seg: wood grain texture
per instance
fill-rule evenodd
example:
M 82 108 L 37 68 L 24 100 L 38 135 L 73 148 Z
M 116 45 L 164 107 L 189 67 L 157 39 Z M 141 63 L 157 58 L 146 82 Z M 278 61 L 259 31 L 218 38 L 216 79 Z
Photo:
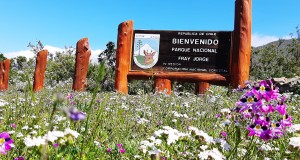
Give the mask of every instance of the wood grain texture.
M 40 91 L 42 90 L 44 85 L 45 73 L 46 69 L 47 61 L 48 50 L 42 50 L 38 52 L 36 60 L 36 64 L 35 68 L 34 79 L 33 88 L 34 92 Z
M 233 42 L 233 46 L 231 60 L 231 67 L 230 65 L 231 71 L 230 70 L 231 80 L 231 86 L 235 88 L 237 88 L 240 84 L 243 88 L 244 86 L 245 81 L 249 79 L 250 62 L 251 54 L 251 44 L 252 22 L 252 0 L 236 0 L 235 5 L 235 18 L 234 23 Z
M 76 45 L 76 53 L 75 70 L 73 82 L 73 87 L 72 87 L 74 91 L 84 91 L 86 90 L 87 80 L 86 80 L 88 69 L 89 61 L 91 54 L 91 50 L 89 45 L 88 38 L 84 38 L 80 40 L 79 40 Z
M 128 92 L 128 81 L 127 76 L 130 68 L 131 58 L 131 52 L 133 36 L 133 22 L 134 21 L 130 20 L 122 23 L 118 26 L 118 37 L 117 42 L 116 61 L 116 70 L 115 83 L 115 87 L 116 91 L 120 93 L 127 94 Z
M 198 95 L 199 94 L 203 94 L 209 89 L 210 85 L 209 83 L 205 82 L 196 82 L 195 85 L 195 94 Z
M 9 84 L 8 83 L 9 79 L 10 65 L 10 61 L 11 60 L 7 59 L 1 62 L 0 63 L 0 91 L 4 91 L 8 89 Z
M 228 78 L 229 80 L 229 76 L 227 76 L 219 74 L 203 73 L 183 72 L 154 72 L 134 71 L 130 71 L 128 74 L 128 78 L 131 79 L 142 79 L 157 78 L 174 80 L 178 81 L 197 82 L 202 81 L 200 82 L 219 83 L 223 83 L 226 85 L 229 83 Z

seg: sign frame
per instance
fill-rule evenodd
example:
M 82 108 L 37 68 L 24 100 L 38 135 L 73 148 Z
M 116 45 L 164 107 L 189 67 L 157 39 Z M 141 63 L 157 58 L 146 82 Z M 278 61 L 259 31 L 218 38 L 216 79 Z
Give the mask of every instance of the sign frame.
M 232 38 L 232 31 L 185 31 L 163 30 L 134 30 L 133 32 L 132 53 L 130 71 L 135 71 L 139 70 L 144 71 L 150 70 L 154 71 L 173 72 L 184 72 L 207 73 L 229 74 L 230 58 Z M 145 63 L 153 62 L 149 64 L 145 64 Z M 147 52 L 153 52 L 151 54 Z
M 131 66 L 133 35 L 133 21 L 131 20 L 121 23 L 118 28 L 118 36 L 116 56 L 116 65 L 115 88 L 118 93 L 128 94 L 128 80 L 145 79 L 153 79 L 155 82 L 155 91 L 164 92 L 171 95 L 171 81 L 177 80 L 187 82 L 195 82 L 195 94 L 204 93 L 209 88 L 209 84 L 213 84 L 229 86 L 236 89 L 239 86 L 244 87 L 246 82 L 249 78 L 251 51 L 251 41 L 252 19 L 252 0 L 235 0 L 234 29 L 232 33 L 232 42 L 230 55 L 229 74 L 207 73 L 183 72 L 171 72 L 147 70 L 148 71 L 131 70 Z

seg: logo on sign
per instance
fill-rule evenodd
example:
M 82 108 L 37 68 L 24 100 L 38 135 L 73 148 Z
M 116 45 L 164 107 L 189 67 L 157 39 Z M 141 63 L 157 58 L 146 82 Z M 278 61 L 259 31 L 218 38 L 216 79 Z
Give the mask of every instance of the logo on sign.
M 134 48 L 133 59 L 135 64 L 139 67 L 143 69 L 147 69 L 151 68 L 157 63 L 159 55 L 159 48 L 160 34 L 140 34 L 136 33 L 135 36 Z

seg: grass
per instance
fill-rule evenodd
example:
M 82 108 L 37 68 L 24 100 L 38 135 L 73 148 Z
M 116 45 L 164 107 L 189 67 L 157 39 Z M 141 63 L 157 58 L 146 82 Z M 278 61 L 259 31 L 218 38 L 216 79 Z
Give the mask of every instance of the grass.
M 256 137 L 248 137 L 248 132 L 242 124 L 239 128 L 232 122 L 224 124 L 227 112 L 222 113 L 221 110 L 225 108 L 232 109 L 243 93 L 239 92 L 228 93 L 227 87 L 212 86 L 205 95 L 196 95 L 184 92 L 175 92 L 170 96 L 160 93 L 150 93 L 138 95 L 123 95 L 112 92 L 107 93 L 73 92 L 69 83 L 63 83 L 53 88 L 46 87 L 43 91 L 34 94 L 29 90 L 18 91 L 13 85 L 8 91 L 0 93 L 1 99 L 5 101 L 0 103 L 0 132 L 9 132 L 15 146 L 5 154 L 0 154 L 0 159 L 11 159 L 22 156 L 28 159 L 142 159 L 201 159 L 200 154 L 211 154 L 208 159 L 219 153 L 214 152 L 218 150 L 224 159 L 263 159 L 268 157 L 274 159 L 295 159 L 299 155 L 298 150 L 289 145 L 289 138 L 298 136 L 296 132 L 287 132 L 285 136 L 275 140 L 264 141 Z M 53 142 L 48 141 L 43 145 L 29 147 L 25 143 L 25 138 L 42 136 L 53 130 L 64 131 L 67 127 L 79 133 L 78 137 L 70 135 L 59 138 Z M 288 112 L 293 118 L 293 124 L 299 124 L 300 97 L 292 94 L 287 100 Z M 86 113 L 86 119 L 79 121 L 73 121 L 67 117 L 64 111 L 72 106 Z M 161 140 L 152 146 L 146 146 L 144 154 L 142 142 L 148 141 L 149 143 L 154 139 Z M 189 128 L 192 126 L 204 132 L 202 136 L 195 136 Z M 186 134 L 176 139 L 169 145 L 168 140 L 171 136 L 171 130 L 174 135 Z M 155 133 L 162 130 L 169 133 L 169 138 L 166 134 L 159 136 Z M 208 142 L 205 138 L 207 136 L 213 138 L 213 143 Z M 223 147 L 225 142 L 230 146 L 229 150 Z M 222 135 L 222 131 L 227 133 L 226 139 Z M 215 116 L 221 114 L 220 119 Z M 169 130 L 164 126 L 170 126 Z

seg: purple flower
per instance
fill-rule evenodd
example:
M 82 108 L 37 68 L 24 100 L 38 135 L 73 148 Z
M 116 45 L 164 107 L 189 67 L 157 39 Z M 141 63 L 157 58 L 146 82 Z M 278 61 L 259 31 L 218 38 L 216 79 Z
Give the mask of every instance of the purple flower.
M 107 152 L 109 153 L 113 150 L 111 148 L 107 148 Z
M 216 118 L 221 118 L 221 114 L 217 113 L 219 114 L 216 114 Z
M 257 107 L 262 105 L 262 101 L 259 94 L 251 91 L 249 91 L 236 103 L 236 107 L 237 106 L 243 107 L 240 110 L 240 112 L 242 112 L 246 110 L 251 107 L 253 108 L 251 109 L 257 110 Z
M 259 86 L 254 87 L 254 90 L 260 93 L 266 101 L 270 101 L 270 99 L 277 99 L 278 95 L 278 89 L 277 87 L 274 91 L 274 87 L 273 84 L 271 80 L 268 80 L 269 84 L 268 85 L 267 81 L 261 81 L 259 85 Z
M 4 132 L 0 133 L 0 151 L 2 154 L 6 154 L 7 152 L 8 151 L 12 148 L 13 144 L 14 141 L 12 140 L 7 132 Z
M 266 105 L 262 105 L 260 109 L 261 111 L 262 112 L 268 114 L 268 113 L 272 113 L 274 110 L 272 105 L 270 104 Z
M 263 130 L 260 135 L 260 138 L 266 141 L 272 139 L 273 138 L 272 135 L 272 131 L 268 129 L 264 130 Z
M 120 144 L 115 145 L 119 148 L 122 148 L 123 146 L 123 145 L 119 143 Z
M 245 118 L 252 118 L 252 108 L 251 107 L 249 108 L 248 109 L 243 111 L 242 114 L 244 117 Z M 245 109 L 245 108 L 244 107 L 244 109 Z
M 270 124 L 270 118 L 268 117 L 261 116 L 257 116 L 256 120 L 255 118 L 254 120 L 254 124 L 258 124 L 262 126 L 269 126 Z
M 284 128 L 288 126 L 291 126 L 292 125 L 291 120 L 292 120 L 291 116 L 290 116 L 287 114 L 285 114 L 280 122 L 280 123 L 282 126 Z
M 16 124 L 12 123 L 11 126 L 11 127 L 15 129 L 16 128 Z
M 251 86 L 251 82 L 249 81 L 245 81 L 245 83 L 244 83 L 247 88 L 251 89 L 252 87 Z
M 255 136 L 260 136 L 261 132 L 262 132 L 261 127 L 260 125 L 256 125 L 252 124 L 248 126 L 247 129 L 249 132 L 248 136 L 252 136 L 257 135 Z
M 238 85 L 237 91 L 240 92 L 244 91 L 243 90 L 242 86 L 240 85 Z
M 157 124 L 158 125 L 162 125 L 162 121 L 158 121 Z
M 272 139 L 277 139 L 285 135 L 286 128 L 292 125 L 292 118 L 287 114 L 286 107 L 284 103 L 285 97 L 281 98 L 281 100 L 278 99 L 279 95 L 278 88 L 274 88 L 272 81 L 261 81 L 259 84 L 253 87 L 249 87 L 250 90 L 245 93 L 237 103 L 236 101 L 236 107 L 234 111 L 238 113 L 238 120 L 242 121 L 246 121 L 248 124 L 247 129 L 249 132 L 248 136 L 256 136 L 266 141 Z
M 285 98 L 286 97 L 283 97 L 280 102 L 276 105 L 275 109 L 282 115 L 285 115 L 286 113 L 286 105 L 284 104 Z
M 54 143 L 53 146 L 54 148 L 58 148 L 59 147 L 59 143 Z
M 102 99 L 97 99 L 97 103 L 103 102 L 102 101 Z
M 77 104 L 75 103 L 77 102 L 73 101 L 72 100 L 71 105 L 75 106 Z
M 274 138 L 278 138 L 284 135 L 284 133 L 281 125 L 279 124 L 281 123 L 272 123 L 270 129 L 272 132 L 272 134 Z
M 74 98 L 74 94 L 73 93 L 69 93 L 66 97 L 68 99 L 73 99 Z
M 120 148 L 119 151 L 121 154 L 125 153 L 127 151 L 123 148 Z
M 227 137 L 227 133 L 224 131 L 222 131 L 221 134 L 225 139 Z
M 72 107 L 65 109 L 65 113 L 66 113 L 68 117 L 75 121 L 82 120 L 86 118 L 86 113 L 79 111 L 78 110 L 76 107 Z
M 21 156 L 18 157 L 13 159 L 16 160 L 25 160 L 25 157 Z

